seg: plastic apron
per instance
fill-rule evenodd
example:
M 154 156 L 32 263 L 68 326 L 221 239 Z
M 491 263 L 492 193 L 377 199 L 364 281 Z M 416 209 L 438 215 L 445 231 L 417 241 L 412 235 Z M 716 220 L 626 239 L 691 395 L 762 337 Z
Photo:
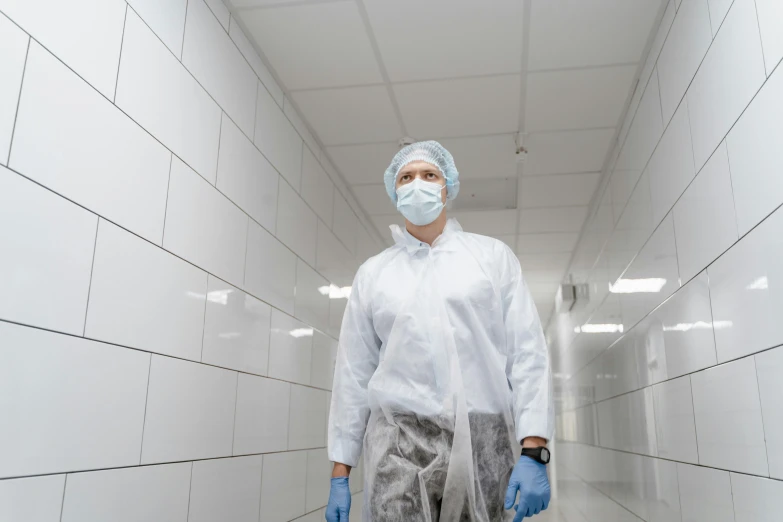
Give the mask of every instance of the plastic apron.
M 450 318 L 444 289 L 454 285 L 453 274 L 443 274 L 443 265 L 437 266 L 434 256 L 440 254 L 426 247 L 412 255 L 417 256 L 412 273 L 400 275 L 400 293 L 409 293 L 399 301 L 398 311 L 383 349 L 378 367 L 368 384 L 370 415 L 364 447 L 365 504 L 363 520 L 370 521 L 369 499 L 373 498 L 377 465 L 388 449 L 368 442 L 377 416 L 384 416 L 388 424 L 395 424 L 394 413 L 410 411 L 434 420 L 442 429 L 453 432 L 453 441 L 445 470 L 443 460 L 437 459 L 417 474 L 425 521 L 432 522 L 427 492 L 434 475 L 446 473 L 440 512 L 440 521 L 459 521 L 466 505 L 474 522 L 490 522 L 486 503 L 477 484 L 468 412 L 469 407 L 463 365 L 476 363 L 464 360 L 467 354 L 460 354 L 455 337 L 455 329 Z M 502 365 L 478 365 L 481 378 L 472 385 L 488 392 L 499 406 L 496 412 L 505 416 L 510 448 L 515 445 L 513 422 L 508 404 L 510 397 L 508 382 L 502 370 L 494 375 L 487 375 L 486 366 L 502 368 Z M 486 279 L 481 262 L 474 256 L 466 262 Z M 502 315 L 499 298 L 495 295 L 494 303 L 486 304 Z M 440 248 L 441 236 L 432 247 L 448 250 L 448 244 Z M 459 251 L 464 259 L 465 244 L 461 242 Z M 452 236 L 448 241 L 460 241 L 459 237 Z M 512 456 L 508 463 L 509 471 L 514 462 Z

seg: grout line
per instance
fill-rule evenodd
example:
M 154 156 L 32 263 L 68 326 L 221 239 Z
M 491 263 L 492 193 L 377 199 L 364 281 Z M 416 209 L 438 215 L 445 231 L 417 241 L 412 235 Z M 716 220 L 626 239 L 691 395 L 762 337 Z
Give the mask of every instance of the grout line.
M 757 390 L 759 401 L 759 410 L 762 422 L 762 433 L 765 444 L 764 443 L 765 455 L 765 460 L 767 464 L 767 475 L 771 476 L 769 461 L 769 450 L 767 442 L 766 433 L 766 428 L 764 420 L 764 412 L 761 401 L 761 396 L 760 385 L 758 375 L 758 367 L 756 358 L 754 353 L 753 360 L 754 370 L 757 386 Z
M 26 70 L 32 38 L 28 34 L 27 50 L 26 48 L 25 57 L 19 89 L 19 93 L 17 100 L 16 109 L 12 129 L 11 137 L 8 148 L 8 155 L 5 162 L 5 165 L 10 167 L 11 152 L 13 147 L 13 142 L 15 135 L 16 127 L 18 120 L 19 109 L 21 105 L 21 99 L 24 85 L 24 81 L 26 74 Z
M 232 445 L 231 454 L 233 457 L 234 453 L 235 431 L 236 425 L 236 417 L 238 397 L 239 372 L 236 373 L 235 400 L 235 405 L 233 418 L 232 425 Z
M 62 497 L 61 502 L 61 509 L 59 519 L 60 522 L 62 522 L 62 520 L 64 512 L 64 504 L 66 491 L 68 474 L 66 473 L 64 478 L 63 489 Z
M 761 33 L 761 29 L 759 16 L 758 11 L 758 1 L 754 0 L 754 8 L 755 10 L 759 35 L 760 46 L 762 57 L 762 61 L 764 65 L 765 75 L 767 68 L 766 63 L 766 59 L 764 51 L 764 46 L 763 39 Z M 768 79 L 770 75 L 767 75 Z
M 716 365 L 720 359 L 718 355 L 717 348 L 717 337 L 714 326 L 715 318 L 712 299 L 712 289 L 710 283 L 710 278 L 709 269 L 705 268 L 704 272 L 705 272 L 707 280 L 707 294 L 710 310 L 710 319 L 713 325 L 712 331 L 713 349 L 715 356 Z
M 189 521 L 189 513 L 191 501 L 192 489 L 192 483 L 193 473 L 194 463 L 192 460 L 191 462 L 190 479 L 189 483 L 189 487 L 188 506 L 186 514 L 186 521 Z
M 101 218 L 99 216 L 96 221 L 95 237 L 94 241 L 90 275 L 90 281 L 88 285 L 88 289 L 87 300 L 85 309 L 84 322 L 82 336 L 86 336 L 86 328 L 88 316 L 89 305 L 91 294 L 91 288 L 92 280 L 94 276 L 94 265 L 96 256 L 97 248 L 97 242 L 100 225 Z
M 125 29 L 127 22 L 127 15 L 129 6 L 126 2 L 126 7 L 123 25 L 120 50 L 118 58 L 117 73 L 115 79 L 115 85 L 112 103 L 116 103 L 117 90 L 119 85 L 119 78 L 121 66 L 123 45 L 124 43 L 124 37 Z
M 184 53 L 185 34 L 187 29 L 187 17 L 189 10 L 189 0 L 186 0 L 185 11 L 185 19 L 183 25 L 183 33 L 180 52 L 180 57 L 175 56 L 181 64 Z M 139 16 L 143 21 L 143 17 Z
M 208 297 L 209 291 L 210 274 L 207 273 L 206 277 L 205 286 L 205 295 L 201 326 L 202 324 L 202 335 L 200 356 L 198 362 L 203 362 L 203 356 L 204 344 L 206 329 L 206 325 L 207 305 L 209 301 Z
M 218 182 L 220 159 L 220 153 L 222 146 L 222 139 L 223 119 L 224 115 L 227 116 L 227 114 L 221 108 L 221 114 L 219 130 L 215 169 L 215 180 L 213 186 L 216 190 L 218 187 Z M 237 207 L 244 211 L 237 203 Z M 231 201 L 233 200 L 227 196 L 225 196 Z
M 139 465 L 142 465 L 142 461 L 144 442 L 144 437 L 146 425 L 146 417 L 147 409 L 149 398 L 149 389 L 151 373 L 152 355 L 151 353 L 149 357 L 148 372 L 147 385 L 145 397 L 145 405 L 143 418 L 142 435 L 140 447 Z
M 171 175 L 173 164 L 173 153 L 170 153 L 170 165 L 168 177 L 167 184 L 166 200 L 164 208 L 164 213 L 163 228 L 160 246 L 162 249 L 164 244 L 165 238 L 165 229 L 167 218 L 168 198 L 169 200 L 170 188 Z
M 695 400 L 693 396 L 693 388 L 692 375 L 689 374 L 688 377 L 689 387 L 691 398 L 691 404 L 693 415 L 693 424 L 697 455 L 697 462 L 700 462 L 700 457 L 698 441 L 699 441 L 697 424 L 696 423 L 696 415 Z

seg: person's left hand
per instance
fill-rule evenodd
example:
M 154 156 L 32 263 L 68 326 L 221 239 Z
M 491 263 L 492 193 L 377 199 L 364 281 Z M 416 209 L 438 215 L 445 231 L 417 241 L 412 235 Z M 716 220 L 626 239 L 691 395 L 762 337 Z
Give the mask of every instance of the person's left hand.
M 519 503 L 515 508 L 517 512 L 513 522 L 521 522 L 522 518 L 534 516 L 547 508 L 551 497 L 550 487 L 546 471 L 546 466 L 526 456 L 521 456 L 514 468 L 510 479 L 505 499 L 505 509 L 509 510 L 513 506 L 519 491 Z

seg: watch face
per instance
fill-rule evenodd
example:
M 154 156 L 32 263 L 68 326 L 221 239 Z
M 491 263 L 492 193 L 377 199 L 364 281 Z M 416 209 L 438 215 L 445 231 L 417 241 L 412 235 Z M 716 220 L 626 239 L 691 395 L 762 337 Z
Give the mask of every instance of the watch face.
M 541 448 L 541 452 L 540 456 L 541 460 L 545 463 L 548 463 L 550 460 L 550 453 L 548 449 L 546 448 Z

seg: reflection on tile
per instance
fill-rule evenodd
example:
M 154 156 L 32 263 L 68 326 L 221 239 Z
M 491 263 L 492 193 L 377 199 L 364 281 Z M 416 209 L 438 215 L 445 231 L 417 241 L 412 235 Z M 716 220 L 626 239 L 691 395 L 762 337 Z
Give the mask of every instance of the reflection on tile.
M 760 475 L 768 475 L 768 467 L 761 408 L 754 359 L 749 357 L 699 372 L 691 375 L 694 410 L 698 444 L 699 464 Z
M 734 506 L 735 522 L 775 522 L 780 519 L 783 495 L 783 482 L 740 474 L 731 473 L 731 483 Z
M 310 384 L 313 336 L 314 332 L 313 328 L 283 313 L 272 309 L 269 366 L 269 376 L 275 378 L 306 385 Z
M 83 333 L 98 217 L 55 194 L 0 166 L 0 249 L 7 254 L 0 256 L 0 273 L 4 274 L 0 281 L 0 318 L 77 335 Z
M 251 221 L 248 228 L 245 280 L 245 289 L 249 292 L 278 308 L 290 314 L 294 314 L 294 306 L 296 279 L 296 255 L 272 235 L 257 224 Z
M 291 385 L 280 381 L 239 373 L 233 451 L 234 455 L 283 451 L 287 449 L 290 392 Z
M 68 476 L 63 507 L 62 522 L 80 522 L 90 520 L 110 520 L 118 522 L 132 522 L 142 520 L 185 520 L 188 512 L 188 502 L 192 464 L 188 462 L 168 465 L 148 466 L 73 474 Z
M 207 274 L 186 262 L 102 219 L 99 224 L 85 336 L 158 353 L 194 360 L 200 360 L 204 312 L 207 284 Z
M 718 361 L 722 362 L 753 353 L 783 343 L 783 323 L 779 319 L 779 312 L 783 307 L 783 267 L 780 262 L 783 257 L 783 211 L 777 211 L 716 261 L 708 270 L 714 323 L 723 326 L 715 330 Z
M 698 457 L 690 376 L 685 376 L 655 385 L 653 389 L 658 447 L 658 456 L 668 459 L 698 464 Z
M 4 425 L 14 428 L 0 430 L 0 478 L 138 464 L 150 355 L 144 353 L 73 337 L 0 322 L 0 398 L 0 415 Z
M 190 460 L 226 456 L 231 455 L 237 378 L 236 372 L 167 357 L 153 355 L 150 372 L 141 463 L 145 464 L 158 462 Z
M 265 455 L 264 460 L 261 493 L 261 511 L 264 515 L 264 522 L 283 522 L 291 520 L 304 514 L 306 497 L 301 493 L 306 489 L 307 477 L 307 451 L 300 451 Z
M 755 356 L 764 427 L 764 433 L 766 441 L 770 476 L 779 479 L 783 479 L 783 412 L 780 406 L 783 402 L 783 362 L 783 348 L 777 348 Z
M 188 522 L 210 522 L 218 520 L 229 520 L 235 522 L 258 522 L 262 472 L 262 455 L 198 461 L 193 464 L 190 492 L 190 504 L 188 512 Z
M 0 516 L 2 520 L 15 521 L 48 522 L 60 522 L 61 509 L 65 482 L 65 475 L 50 475 L 48 476 L 6 480 L 0 481 Z
M 677 466 L 675 462 L 658 459 L 644 459 L 652 468 L 652 474 L 644 485 L 645 489 L 649 492 L 647 497 L 648 505 L 649 522 L 679 522 L 681 518 L 681 511 Z
M 679 463 L 677 464 L 682 516 L 682 522 L 734 522 L 734 516 L 731 485 L 729 472 L 708 468 Z
M 296 265 L 297 276 L 295 306 L 295 316 L 309 325 L 314 326 L 325 332 L 329 325 L 329 302 L 332 296 L 330 282 L 322 277 L 299 258 Z
M 265 303 L 210 275 L 207 292 L 202 354 L 202 361 L 208 363 L 250 373 L 265 375 L 267 371 L 269 348 L 271 308 Z
M 609 448 L 655 456 L 657 449 L 652 388 L 650 387 L 598 403 L 599 434 L 601 446 Z

